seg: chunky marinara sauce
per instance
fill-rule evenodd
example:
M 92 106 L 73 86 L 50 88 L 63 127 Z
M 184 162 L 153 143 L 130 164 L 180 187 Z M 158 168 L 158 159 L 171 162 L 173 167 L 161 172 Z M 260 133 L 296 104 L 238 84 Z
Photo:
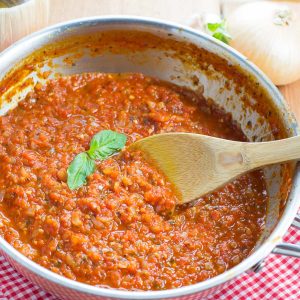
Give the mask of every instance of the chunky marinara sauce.
M 200 133 L 235 140 L 245 140 L 241 130 L 232 122 L 231 118 L 195 93 L 140 74 L 85 74 L 51 80 L 46 86 L 38 85 L 17 108 L 0 118 L 0 234 L 12 245 L 29 258 L 52 271 L 72 279 L 94 285 L 135 290 L 156 290 L 173 288 L 192 284 L 215 276 L 232 267 L 248 256 L 260 236 L 265 220 L 267 195 L 264 178 L 260 171 L 249 173 L 222 188 L 202 198 L 193 206 L 175 206 L 176 197 L 171 185 L 155 167 L 148 163 L 139 152 L 130 153 L 126 150 L 102 162 L 98 161 L 95 173 L 88 177 L 87 184 L 72 192 L 68 187 L 66 170 L 76 154 L 88 149 L 92 135 L 104 129 L 110 129 L 127 135 L 129 144 L 139 139 L 156 133 L 176 131 Z

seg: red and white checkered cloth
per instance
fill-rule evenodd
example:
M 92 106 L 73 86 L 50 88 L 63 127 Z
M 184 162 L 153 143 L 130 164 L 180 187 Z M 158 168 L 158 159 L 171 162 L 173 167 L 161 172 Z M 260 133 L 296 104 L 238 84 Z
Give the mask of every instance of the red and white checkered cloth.
M 280 300 L 300 300 L 300 259 L 270 254 L 266 261 L 266 265 L 263 270 L 256 274 L 244 274 L 239 277 L 224 289 L 209 297 L 209 300 L 218 300 L 222 299 L 231 300 L 265 299 Z M 8 262 L 0 255 L 0 300 L 58 300 L 57 298 L 44 291 L 37 286 L 30 282 L 14 270 Z M 296 243 L 300 243 L 300 231 L 292 228 L 290 228 L 284 239 L 287 242 Z

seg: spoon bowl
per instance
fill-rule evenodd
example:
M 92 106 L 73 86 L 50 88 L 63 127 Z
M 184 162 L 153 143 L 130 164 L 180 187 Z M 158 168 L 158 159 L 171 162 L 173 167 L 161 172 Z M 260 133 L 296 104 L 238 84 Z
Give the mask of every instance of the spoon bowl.
M 144 151 L 146 157 L 161 170 L 169 181 L 173 184 L 178 196 L 179 204 L 187 203 L 226 184 L 241 175 L 249 171 L 271 164 L 293 160 L 300 159 L 300 136 L 290 138 L 276 141 L 256 143 L 233 141 L 199 134 L 187 133 L 165 133 L 151 136 L 140 140 L 130 145 L 130 149 L 134 149 Z

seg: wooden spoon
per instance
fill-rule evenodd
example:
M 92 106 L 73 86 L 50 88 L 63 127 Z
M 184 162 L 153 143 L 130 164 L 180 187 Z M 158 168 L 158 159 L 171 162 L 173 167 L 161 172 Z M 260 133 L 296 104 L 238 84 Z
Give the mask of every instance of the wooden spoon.
M 135 149 L 142 150 L 146 155 L 165 175 L 170 182 L 174 184 L 175 188 L 179 195 L 180 204 L 186 203 L 194 200 L 205 194 L 218 188 L 244 173 L 267 165 L 300 159 L 300 136 L 275 141 L 255 143 L 245 142 L 237 142 L 198 134 L 186 133 L 166 133 L 151 136 L 140 140 L 130 145 L 129 149 Z

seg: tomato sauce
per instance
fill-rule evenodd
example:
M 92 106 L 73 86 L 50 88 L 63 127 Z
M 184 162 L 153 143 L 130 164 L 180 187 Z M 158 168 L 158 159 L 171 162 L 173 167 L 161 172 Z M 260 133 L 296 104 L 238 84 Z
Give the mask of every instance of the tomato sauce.
M 244 175 L 220 189 L 199 199 L 193 206 L 175 206 L 176 195 L 162 174 L 144 159 L 141 153 L 124 151 L 103 161 L 97 161 L 95 173 L 89 176 L 86 185 L 71 191 L 67 185 L 67 168 L 77 154 L 88 149 L 92 136 L 101 130 L 110 129 L 128 135 L 127 144 L 152 134 L 175 131 L 200 133 L 235 140 L 246 140 L 243 134 L 230 117 L 200 95 L 185 89 L 139 74 L 92 74 L 77 75 L 51 80 L 44 86 L 37 84 L 34 90 L 14 109 L 0 119 L 0 234 L 19 251 L 42 266 L 66 277 L 93 285 L 134 290 L 157 290 L 181 287 L 211 278 L 231 268 L 248 256 L 259 238 L 264 226 L 268 197 L 262 171 L 257 171 Z

